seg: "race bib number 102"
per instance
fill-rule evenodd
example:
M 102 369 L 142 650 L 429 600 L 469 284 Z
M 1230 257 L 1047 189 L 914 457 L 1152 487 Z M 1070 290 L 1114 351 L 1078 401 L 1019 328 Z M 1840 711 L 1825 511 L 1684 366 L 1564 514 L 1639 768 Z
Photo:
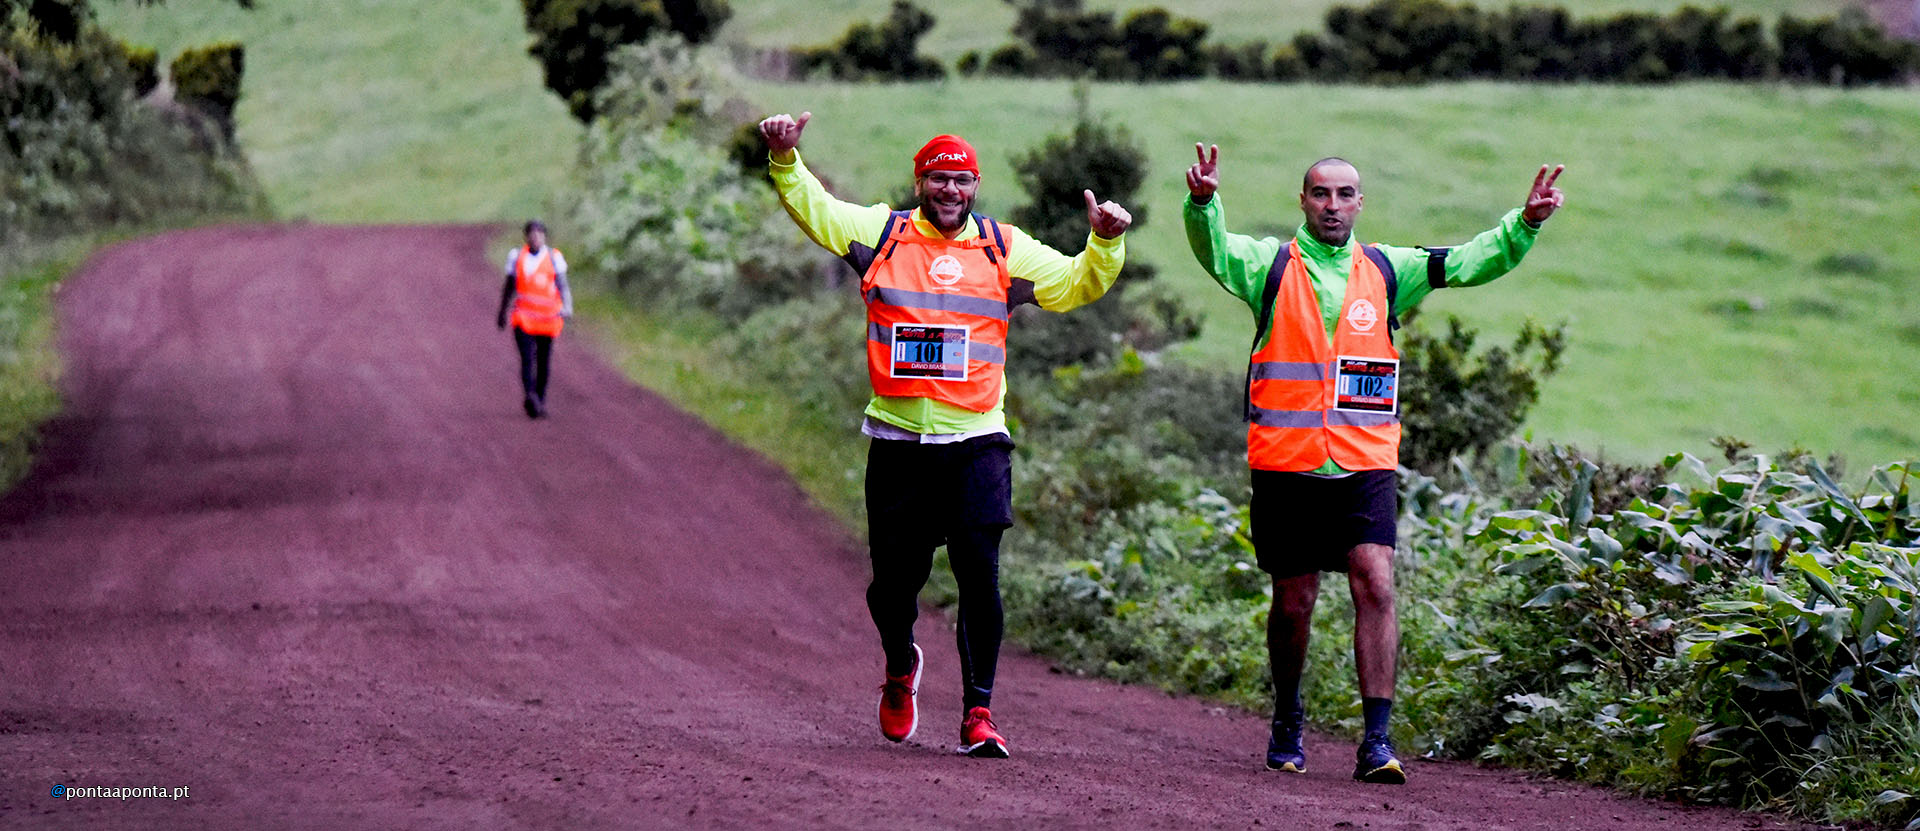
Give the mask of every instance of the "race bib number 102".
M 950 326 L 894 323 L 892 330 L 892 359 L 890 363 L 890 377 L 965 381 L 968 369 L 968 329 L 963 326 Z
M 1397 380 L 1398 360 L 1388 359 L 1338 357 L 1336 361 L 1335 410 L 1394 413 L 1397 399 Z

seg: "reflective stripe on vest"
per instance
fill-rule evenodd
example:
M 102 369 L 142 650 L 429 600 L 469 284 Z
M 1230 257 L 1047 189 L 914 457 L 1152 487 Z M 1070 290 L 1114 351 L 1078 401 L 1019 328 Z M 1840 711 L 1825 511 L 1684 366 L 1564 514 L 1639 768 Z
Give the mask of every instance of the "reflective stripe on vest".
M 1346 470 L 1394 469 L 1397 465 L 1400 428 L 1397 412 L 1359 412 L 1334 409 L 1336 358 L 1398 359 L 1390 335 L 1392 306 L 1387 295 L 1387 278 L 1366 247 L 1357 247 L 1333 338 L 1329 343 L 1317 297 L 1303 259 L 1295 254 L 1290 240 L 1276 259 L 1278 285 L 1266 343 L 1252 355 L 1249 376 L 1248 459 L 1252 468 L 1282 471 L 1312 471 L 1330 459 Z
M 877 396 L 930 398 L 974 412 L 990 412 L 1000 403 L 1004 371 L 1010 280 L 1004 260 L 985 231 L 988 220 L 980 219 L 982 233 L 973 239 L 957 240 L 924 236 L 909 219 L 891 222 L 862 278 L 861 291 L 867 307 L 869 379 Z M 904 351 L 926 347 L 926 341 L 908 342 L 898 349 L 893 337 L 897 326 L 965 329 L 965 364 L 957 362 L 957 354 L 936 350 L 943 357 L 956 359 L 943 370 L 962 377 L 902 376 Z
M 545 246 L 540 254 L 534 255 L 524 246 L 518 250 L 515 263 L 515 295 L 512 316 L 512 325 L 528 334 L 554 336 L 559 335 L 565 323 L 561 315 L 563 306 L 557 282 L 552 246 Z

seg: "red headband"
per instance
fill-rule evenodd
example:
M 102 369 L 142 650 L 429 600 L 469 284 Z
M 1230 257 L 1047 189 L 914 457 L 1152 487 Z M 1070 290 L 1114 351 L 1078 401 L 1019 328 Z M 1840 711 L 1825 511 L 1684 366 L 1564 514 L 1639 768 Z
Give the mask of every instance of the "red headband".
M 941 135 L 935 137 L 925 144 L 915 156 L 915 178 L 919 177 L 932 170 L 961 171 L 979 175 L 977 157 L 971 145 L 963 139 L 952 135 Z

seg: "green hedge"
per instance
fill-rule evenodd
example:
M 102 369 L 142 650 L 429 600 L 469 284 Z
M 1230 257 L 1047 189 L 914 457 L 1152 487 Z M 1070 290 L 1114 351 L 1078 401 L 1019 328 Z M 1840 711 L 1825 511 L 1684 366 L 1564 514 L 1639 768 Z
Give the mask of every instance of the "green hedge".
M 231 139 L 234 134 L 234 110 L 241 97 L 245 65 L 245 50 L 243 44 L 227 41 L 185 50 L 170 64 L 170 75 L 174 83 L 176 100 L 204 112 L 220 126 L 225 137 Z
M 1092 76 L 1108 80 L 1176 80 L 1209 74 L 1230 79 L 1288 81 L 1306 79 L 1347 82 L 1404 83 L 1475 78 L 1552 81 L 1661 82 L 1687 79 L 1785 80 L 1840 85 L 1901 83 L 1920 71 L 1920 46 L 1888 36 L 1858 9 L 1831 18 L 1803 19 L 1784 14 L 1771 33 L 1757 17 L 1733 18 L 1726 8 L 1683 7 L 1670 13 L 1625 12 L 1604 18 L 1576 19 L 1562 7 L 1516 5 L 1494 10 L 1436 0 L 1376 0 L 1364 6 L 1336 5 L 1326 12 L 1323 32 L 1298 34 L 1290 43 L 1207 44 L 1207 25 L 1151 6 L 1120 17 L 1109 11 L 1085 11 L 1075 2 L 1024 6 L 1010 42 L 985 56 L 972 52 L 959 61 L 964 72 L 1041 77 Z
M 841 80 L 893 79 L 915 80 L 945 77 L 947 71 L 938 60 L 918 54 L 918 41 L 934 26 L 934 16 L 905 0 L 894 0 L 889 16 L 878 24 L 856 23 L 834 44 L 795 50 L 795 57 L 799 72 L 804 75 L 822 74 Z

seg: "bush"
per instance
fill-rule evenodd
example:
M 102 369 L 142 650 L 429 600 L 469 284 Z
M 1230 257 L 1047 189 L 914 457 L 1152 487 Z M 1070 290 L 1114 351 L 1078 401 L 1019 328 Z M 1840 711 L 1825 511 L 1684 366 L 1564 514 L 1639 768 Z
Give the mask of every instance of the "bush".
M 1398 336 L 1403 382 L 1401 394 L 1403 435 L 1400 457 L 1401 465 L 1432 475 L 1442 475 L 1456 456 L 1474 457 L 1511 436 L 1539 397 L 1539 384 L 1556 371 L 1565 346 L 1565 326 L 1547 330 L 1529 322 L 1523 328 L 1511 349 L 1495 347 L 1474 355 L 1478 333 L 1450 315 L 1445 334 L 1432 334 L 1413 324 L 1419 315 L 1409 312 Z
M 919 39 L 935 25 L 935 17 L 906 0 L 894 0 L 889 17 L 879 24 L 856 23 L 833 45 L 800 50 L 798 56 L 802 72 L 810 74 L 820 72 L 839 80 L 916 80 L 945 77 L 946 71 L 938 61 L 918 53 Z
M 737 149 L 729 150 L 729 141 L 743 131 L 728 113 L 744 107 L 722 70 L 670 33 L 617 51 L 612 74 L 597 98 L 600 117 L 588 129 L 581 148 L 580 182 L 571 211 L 582 242 L 576 260 L 651 306 L 699 309 L 738 321 L 761 307 L 812 291 L 821 284 L 810 279 L 817 258 L 797 241 L 772 192 L 743 178 Z
M 1054 249 L 1073 254 L 1084 248 L 1090 232 L 1082 190 L 1092 190 L 1098 200 L 1112 200 L 1131 211 L 1133 229 L 1145 225 L 1149 211 L 1135 197 L 1146 175 L 1144 154 L 1126 129 L 1082 118 L 1068 134 L 1055 134 L 1013 161 L 1015 172 L 1030 201 L 1011 210 L 1005 219 Z M 1009 338 L 1009 366 L 1020 372 L 1046 371 L 1074 363 L 1109 360 L 1123 347 L 1151 350 L 1198 335 L 1198 320 L 1172 300 L 1163 298 L 1138 301 L 1154 275 L 1152 268 L 1136 261 L 1128 263 L 1104 298 L 1063 316 L 1025 307 L 1016 312 Z
M 1040 63 L 1039 54 L 1029 45 L 1022 43 L 1008 43 L 996 49 L 988 56 L 983 71 L 989 75 L 1016 76 L 1023 77 L 1034 76 Z
M 30 25 L 0 29 L 0 245 L 12 245 L 30 235 L 58 235 L 150 219 L 166 213 L 245 209 L 258 204 L 259 194 L 241 160 L 228 154 L 226 143 L 210 131 L 205 142 L 199 141 L 188 123 L 134 100 L 135 81 L 126 47 L 89 24 L 70 44 L 49 40 Z
M 1029 48 L 1023 52 L 1003 47 L 987 60 L 989 72 L 1050 77 L 1079 77 L 1091 74 L 1109 80 L 1161 80 L 1199 77 L 1207 71 L 1210 55 L 1202 44 L 1209 26 L 1194 18 L 1177 17 L 1160 6 L 1133 10 L 1117 23 L 1113 12 L 1085 10 L 1080 0 L 1032 0 L 1022 3 L 1012 33 Z
M 1589 490 L 1597 467 L 1581 462 L 1572 486 L 1532 510 L 1491 513 L 1471 536 L 1498 549 L 1511 594 L 1487 611 L 1510 621 L 1500 654 L 1509 658 L 1476 678 L 1468 695 L 1510 703 L 1504 718 L 1480 724 L 1482 757 L 1563 767 L 1588 747 L 1611 747 L 1606 762 L 1566 772 L 1692 798 L 1755 804 L 1786 798 L 1811 816 L 1902 821 L 1915 813 L 1881 791 L 1911 777 L 1915 747 L 1891 743 L 1911 734 L 1903 713 L 1920 704 L 1920 655 L 1913 651 L 1920 529 L 1908 465 L 1875 470 L 1857 496 L 1841 488 L 1820 465 L 1801 457 L 1785 466 L 1755 455 L 1713 475 L 1696 459 L 1679 454 L 1666 465 L 1687 483 L 1669 483 L 1609 514 L 1596 511 Z M 1822 772 L 1836 766 L 1883 775 L 1863 782 Z M 1883 767 L 1862 762 L 1880 758 L 1899 760 Z
M 1920 69 L 1920 46 L 1889 37 L 1858 9 L 1848 9 L 1836 18 L 1805 20 L 1784 14 L 1778 28 L 1781 57 L 1780 73 L 1789 78 L 1836 85 L 1855 85 L 1865 83 L 1893 83 Z
M 588 123 L 596 117 L 595 94 L 606 82 L 609 74 L 609 56 L 621 45 L 642 43 L 657 34 L 672 32 L 695 44 L 707 41 L 732 13 L 726 0 L 522 0 L 527 27 L 534 37 L 528 51 L 541 62 L 547 86 L 566 101 L 575 118 Z
M 1118 25 L 1112 13 L 1084 11 L 1080 0 L 1026 0 L 1012 34 L 1018 39 L 988 55 L 983 68 L 991 74 L 1049 77 L 1093 75 L 1122 80 L 1167 80 L 1210 74 L 1230 79 L 1287 81 L 1310 77 L 1333 82 L 1404 83 L 1467 78 L 1654 83 L 1693 78 L 1760 79 L 1779 77 L 1839 85 L 1899 83 L 1920 70 L 1920 46 L 1890 37 L 1857 8 L 1819 21 L 1782 16 L 1774 39 L 1757 17 L 1733 19 L 1727 9 L 1684 6 L 1669 13 L 1626 12 L 1603 18 L 1574 20 L 1564 8 L 1521 4 L 1490 11 L 1442 0 L 1375 0 L 1365 5 L 1337 5 L 1327 9 L 1322 32 L 1303 32 L 1268 54 L 1265 43 L 1205 44 L 1206 25 L 1153 7 L 1129 12 Z
M 133 81 L 133 96 L 144 97 L 157 87 L 159 81 L 158 70 L 158 51 L 149 47 L 139 47 L 125 46 L 125 51 L 127 56 L 128 68 Z
M 224 137 L 231 140 L 234 135 L 234 110 L 240 97 L 244 72 L 244 46 L 236 42 L 222 42 L 183 51 L 170 65 L 170 75 L 174 83 L 176 100 L 208 115 L 220 127 Z

